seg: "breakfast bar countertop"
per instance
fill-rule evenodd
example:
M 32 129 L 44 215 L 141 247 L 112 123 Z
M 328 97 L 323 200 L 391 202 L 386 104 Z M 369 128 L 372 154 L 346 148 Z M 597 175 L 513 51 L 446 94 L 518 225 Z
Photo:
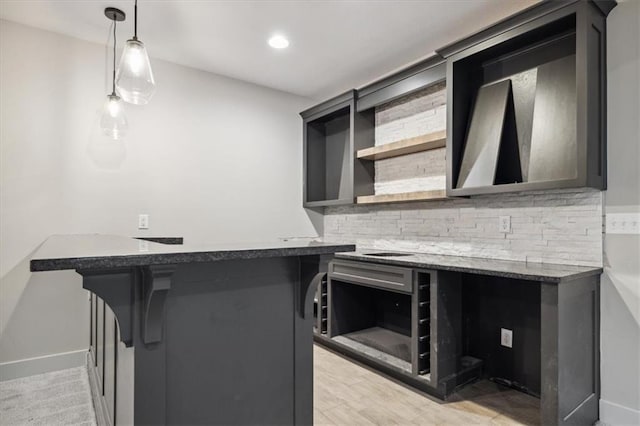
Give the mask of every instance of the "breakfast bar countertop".
M 136 266 L 193 263 L 240 259 L 250 259 L 279 257 L 324 255 L 342 251 L 354 251 L 355 244 L 335 244 L 310 241 L 282 241 L 246 243 L 178 244 L 166 244 L 118 235 L 85 234 L 81 235 L 54 235 L 48 238 L 36 251 L 31 260 L 31 271 L 130 267 Z
M 384 250 L 362 248 L 356 251 L 350 252 L 336 253 L 335 258 L 417 268 L 454 271 L 542 282 L 561 283 L 572 281 L 584 277 L 601 274 L 603 269 L 598 267 L 552 264 L 470 257 L 421 253 L 391 252 Z M 383 255 L 387 252 L 391 255 Z

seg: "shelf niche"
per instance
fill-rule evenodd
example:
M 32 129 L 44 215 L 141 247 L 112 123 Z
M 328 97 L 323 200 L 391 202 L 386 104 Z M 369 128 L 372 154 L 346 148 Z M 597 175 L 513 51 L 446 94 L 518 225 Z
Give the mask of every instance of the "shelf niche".
M 605 56 L 605 27 L 606 11 L 591 1 L 571 3 L 540 16 L 518 15 L 499 25 L 511 29 L 493 32 L 489 29 L 470 40 L 463 40 L 439 51 L 447 60 L 448 117 L 447 122 L 447 196 L 464 196 L 531 190 L 582 187 L 606 189 Z M 510 88 L 502 92 L 503 98 L 486 103 L 486 88 L 501 84 Z M 481 173 L 481 178 L 469 180 L 469 172 L 474 169 Z M 505 105 L 505 109 L 497 108 L 497 104 Z
M 373 165 L 356 159 L 354 154 L 357 150 L 373 145 L 374 131 L 374 112 L 357 112 L 355 107 L 356 97 L 355 91 L 350 91 L 300 113 L 303 119 L 304 185 L 304 207 L 310 208 L 339 205 L 353 204 L 355 196 L 372 193 L 373 189 Z

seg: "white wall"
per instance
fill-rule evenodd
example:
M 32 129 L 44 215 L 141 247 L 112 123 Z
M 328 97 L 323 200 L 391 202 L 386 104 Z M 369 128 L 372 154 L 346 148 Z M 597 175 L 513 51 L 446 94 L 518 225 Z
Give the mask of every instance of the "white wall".
M 72 272 L 29 274 L 27 257 L 48 235 L 66 233 L 109 233 L 126 235 L 183 236 L 187 242 L 259 241 L 288 236 L 317 236 L 322 217 L 312 217 L 302 207 L 301 121 L 297 113 L 313 102 L 306 99 L 158 60 L 152 61 L 158 89 L 149 106 L 126 107 L 131 130 L 125 143 L 112 142 L 99 135 L 99 111 L 107 93 L 106 47 L 5 21 L 0 21 L 0 148 L 1 159 L 0 274 L 0 363 L 84 349 L 88 346 L 88 301 L 78 276 Z M 137 231 L 137 214 L 150 214 L 150 231 Z
M 602 318 L 601 333 L 601 365 L 602 371 L 601 420 L 608 424 L 640 425 L 640 236 L 605 234 L 604 243 L 604 257 L 605 273 L 602 279 L 601 314 Z M 605 195 L 605 214 L 640 212 L 640 0 L 627 0 L 618 4 L 608 17 L 608 189 Z

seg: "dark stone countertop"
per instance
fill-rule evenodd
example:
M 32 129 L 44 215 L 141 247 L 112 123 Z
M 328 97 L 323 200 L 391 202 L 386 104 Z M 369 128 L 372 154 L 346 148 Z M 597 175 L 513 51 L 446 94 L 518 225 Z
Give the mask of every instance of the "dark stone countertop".
M 208 262 L 226 260 L 333 254 L 337 252 L 355 250 L 355 244 L 336 244 L 317 242 L 283 241 L 252 243 L 239 243 L 192 245 L 164 244 L 121 236 L 92 234 L 94 235 L 57 235 L 49 237 L 37 250 L 31 259 L 30 268 L 33 272 L 40 271 L 78 269 L 102 269 L 154 265 Z
M 556 283 L 565 282 L 589 276 L 602 274 L 603 268 L 597 267 L 551 264 L 545 263 L 534 263 L 458 256 L 412 253 L 407 256 L 383 257 L 369 256 L 365 253 L 389 252 L 387 250 L 365 249 L 359 249 L 358 251 L 342 253 L 337 253 L 335 258 L 417 268 L 453 271 L 534 281 Z

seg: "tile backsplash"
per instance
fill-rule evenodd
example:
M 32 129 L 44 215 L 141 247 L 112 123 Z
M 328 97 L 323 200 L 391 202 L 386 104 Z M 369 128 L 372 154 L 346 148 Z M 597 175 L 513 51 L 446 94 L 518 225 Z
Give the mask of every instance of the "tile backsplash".
M 480 196 L 467 199 L 454 199 L 441 201 L 371 206 L 346 206 L 326 208 L 324 219 L 324 239 L 328 241 L 345 242 L 354 242 L 360 247 L 501 259 L 534 262 L 596 266 L 602 266 L 602 192 L 590 189 L 579 189 Z M 511 216 L 511 233 L 499 233 L 499 216 Z
M 575 189 L 491 195 L 441 201 L 367 206 L 362 205 L 331 207 L 325 208 L 324 225 L 324 240 L 340 242 L 355 242 L 359 247 L 536 262 L 593 266 L 602 266 L 603 195 L 601 191 L 590 189 Z M 443 83 L 390 103 L 376 109 L 376 146 L 445 129 L 446 125 L 446 91 Z M 376 161 L 375 194 L 396 193 L 445 188 L 445 148 Z M 511 232 L 499 233 L 499 216 L 511 216 Z

